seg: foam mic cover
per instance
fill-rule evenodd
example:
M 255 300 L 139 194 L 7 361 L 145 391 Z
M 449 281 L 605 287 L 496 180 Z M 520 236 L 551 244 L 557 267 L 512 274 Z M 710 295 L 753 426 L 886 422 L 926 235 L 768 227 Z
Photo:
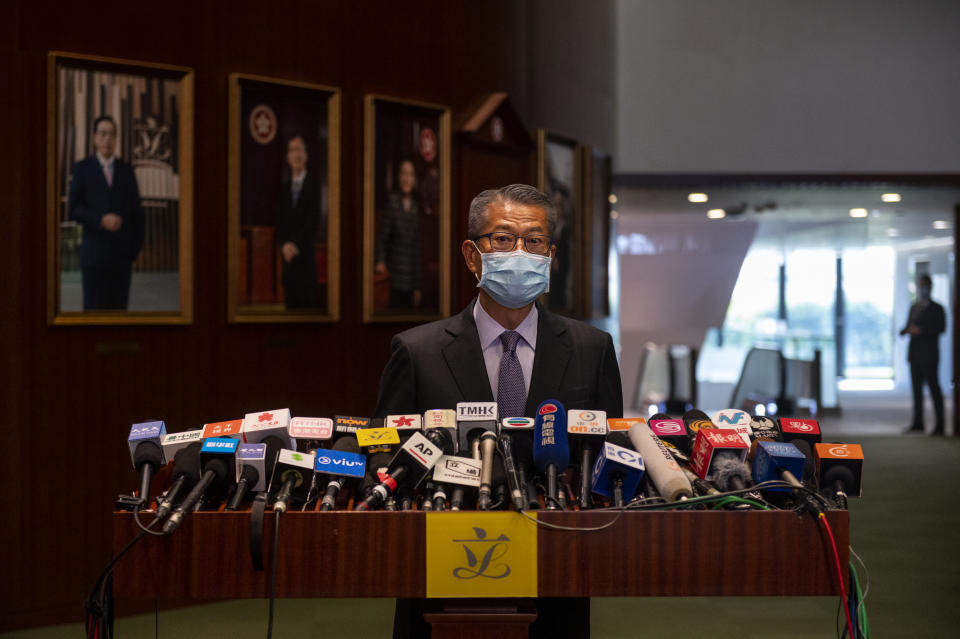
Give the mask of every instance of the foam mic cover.
M 507 478 L 505 463 L 503 456 L 499 454 L 495 454 L 493 463 L 491 483 L 495 500 L 501 504 L 507 504 L 510 496 L 508 491 Z
M 570 452 L 567 434 L 566 412 L 562 404 L 555 400 L 546 400 L 538 407 L 535 419 L 533 446 L 533 458 L 536 468 L 541 472 L 545 473 L 548 466 L 553 466 L 557 472 L 562 472 L 569 466 Z
M 861 446 L 856 444 L 824 443 L 818 443 L 813 447 L 819 475 L 819 484 L 821 488 L 840 502 L 845 502 L 847 496 L 859 497 L 862 493 L 861 482 L 864 458 Z M 846 503 L 840 503 L 841 507 L 846 507 Z
M 663 498 L 671 502 L 691 497 L 693 493 L 691 484 L 666 446 L 654 435 L 646 424 L 637 422 L 631 426 L 629 432 L 629 438 L 635 450 L 640 453 L 643 460 L 647 475 Z
M 805 483 L 811 483 L 815 473 L 815 462 L 812 449 L 809 443 L 802 439 L 795 439 L 791 441 L 803 455 L 805 459 L 802 475 L 802 481 Z
M 713 480 L 720 490 L 725 492 L 737 490 L 741 490 L 748 486 L 751 480 L 749 468 L 739 459 L 735 456 L 721 454 L 715 458 L 713 472 Z
M 170 488 L 158 505 L 157 518 L 161 519 L 169 513 L 181 493 L 185 491 L 190 491 L 200 478 L 200 450 L 202 445 L 200 441 L 195 441 L 175 452 L 174 458 L 173 481 Z

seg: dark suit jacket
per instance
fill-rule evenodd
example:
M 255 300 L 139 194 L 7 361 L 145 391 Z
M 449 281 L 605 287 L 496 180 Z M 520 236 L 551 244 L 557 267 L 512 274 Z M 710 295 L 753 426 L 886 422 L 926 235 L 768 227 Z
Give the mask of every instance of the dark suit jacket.
M 474 300 L 460 315 L 419 326 L 396 335 L 392 341 L 390 358 L 382 374 L 375 415 L 381 417 L 391 414 L 421 413 L 430 409 L 454 408 L 459 401 L 494 401 L 486 370 L 473 313 Z M 548 399 L 558 400 L 567 408 L 585 408 L 605 410 L 609 417 L 621 417 L 623 411 L 620 373 L 611 337 L 606 333 L 583 323 L 551 313 L 538 304 L 539 315 L 537 341 L 531 382 L 525 409 L 526 416 L 533 417 L 539 404 Z
M 145 230 L 144 216 L 133 166 L 119 158 L 115 158 L 112 185 L 108 185 L 101 166 L 96 156 L 90 156 L 74 165 L 70 184 L 68 209 L 70 218 L 82 224 L 83 231 L 82 244 L 80 250 L 80 268 L 94 268 L 115 267 L 133 263 L 143 246 Z M 107 231 L 100 226 L 102 215 L 113 212 L 123 219 L 121 229 L 116 232 Z
M 278 247 L 289 241 L 297 246 L 300 253 L 289 262 L 283 262 L 283 282 L 287 307 L 314 307 L 318 305 L 316 252 L 315 247 L 320 219 L 320 191 L 318 181 L 309 173 L 305 176 L 296 205 L 293 204 L 290 180 L 284 182 L 278 197 L 276 213 L 276 240 Z
M 908 316 L 907 324 L 913 323 L 919 327 L 922 332 L 918 335 L 912 335 L 908 347 L 908 362 L 935 364 L 939 361 L 939 335 L 945 331 L 945 311 L 941 305 L 930 300 L 924 308 L 914 303 Z

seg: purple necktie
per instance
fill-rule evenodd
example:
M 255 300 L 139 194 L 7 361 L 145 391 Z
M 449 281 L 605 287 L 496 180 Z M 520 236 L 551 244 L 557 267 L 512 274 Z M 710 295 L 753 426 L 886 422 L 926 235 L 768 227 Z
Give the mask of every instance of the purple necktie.
M 503 349 L 499 371 L 497 392 L 498 418 L 517 417 L 523 417 L 526 401 L 526 393 L 523 375 L 519 360 L 516 354 L 516 348 L 521 335 L 515 331 L 504 331 L 500 336 Z

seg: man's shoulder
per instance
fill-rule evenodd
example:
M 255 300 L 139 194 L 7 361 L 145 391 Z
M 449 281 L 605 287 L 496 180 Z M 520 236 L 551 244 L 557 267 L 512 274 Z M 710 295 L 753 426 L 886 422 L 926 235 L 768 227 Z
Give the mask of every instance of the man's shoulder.
M 408 344 L 415 344 L 436 343 L 437 339 L 445 335 L 454 336 L 466 328 L 461 314 L 433 321 L 410 328 L 397 334 L 396 338 Z
M 554 327 L 557 332 L 567 332 L 576 338 L 588 341 L 604 341 L 610 338 L 608 333 L 585 322 L 558 314 L 546 311 L 541 307 L 540 312 L 543 316 L 546 323 Z

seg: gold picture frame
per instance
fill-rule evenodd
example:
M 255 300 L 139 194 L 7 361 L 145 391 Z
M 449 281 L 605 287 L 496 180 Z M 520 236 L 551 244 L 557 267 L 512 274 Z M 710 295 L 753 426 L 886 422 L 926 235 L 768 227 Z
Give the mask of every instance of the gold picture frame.
M 362 313 L 364 322 L 428 321 L 448 316 L 450 311 L 451 252 L 450 225 L 451 122 L 450 109 L 441 105 L 370 94 L 364 100 L 363 291 Z
M 188 67 L 54 51 L 48 53 L 47 92 L 47 322 L 52 325 L 143 325 L 192 323 L 193 314 L 193 181 L 194 71 Z M 96 156 L 94 123 L 111 130 L 101 116 L 112 119 L 113 145 L 108 144 L 106 167 Z
M 557 247 L 557 252 L 551 265 L 550 289 L 542 301 L 550 310 L 575 318 L 584 318 L 586 302 L 585 280 L 587 267 L 585 256 L 584 219 L 584 153 L 582 144 L 570 137 L 543 129 L 537 129 L 537 187 L 552 200 L 557 211 L 558 220 L 554 233 L 553 242 Z
M 228 291 L 227 300 L 228 322 L 236 323 L 336 322 L 340 317 L 340 212 L 341 90 L 337 87 L 234 72 L 229 77 L 228 140 Z M 305 163 L 303 177 L 293 180 L 293 162 Z M 294 246 L 292 257 L 287 256 L 288 243 Z M 303 154 L 292 160 L 291 149 Z

